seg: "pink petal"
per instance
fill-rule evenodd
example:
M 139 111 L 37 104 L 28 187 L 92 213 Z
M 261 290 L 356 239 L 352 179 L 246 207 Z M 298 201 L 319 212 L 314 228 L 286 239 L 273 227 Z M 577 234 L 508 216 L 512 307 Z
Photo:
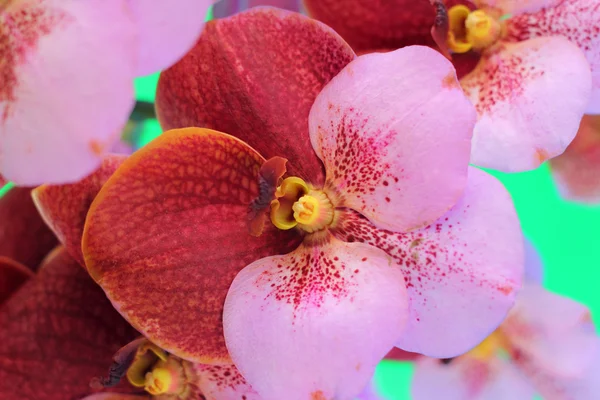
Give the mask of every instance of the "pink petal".
M 288 255 L 264 258 L 249 265 L 238 274 L 229 291 L 224 308 L 224 329 L 227 346 L 235 365 L 264 400 L 291 399 L 348 399 L 359 394 L 373 374 L 375 366 L 391 348 L 402 332 L 406 319 L 406 294 L 400 270 L 391 266 L 389 257 L 380 250 L 367 245 L 344 243 L 331 238 L 322 245 L 304 245 Z
M 257 6 L 271 6 L 292 11 L 300 12 L 302 8 L 301 0 L 220 0 L 214 5 L 213 14 L 215 18 L 223 18 L 232 15 L 245 9 Z
M 592 114 L 600 114 L 600 28 L 600 3 L 596 0 L 553 0 L 548 7 L 536 13 L 520 15 L 509 19 L 507 23 L 508 40 L 515 41 L 520 41 L 542 36 L 561 36 L 578 45 L 585 54 L 592 70 L 593 84 L 592 97 L 586 112 Z M 560 56 L 560 63 L 569 60 L 569 56 Z
M 505 43 L 494 50 L 485 53 L 476 69 L 460 80 L 462 87 L 475 105 L 479 115 L 474 134 L 471 161 L 475 165 L 510 172 L 522 171 L 536 168 L 543 162 L 562 153 L 575 136 L 590 96 L 591 83 L 589 66 L 583 54 L 575 45 L 560 37 L 544 37 L 513 44 Z
M 137 70 L 136 75 L 146 75 L 169 67 L 186 54 L 194 45 L 203 29 L 205 17 L 209 7 L 214 2 L 210 0 L 191 0 L 165 1 L 127 0 L 136 24 L 138 36 Z
M 193 364 L 198 377 L 197 385 L 206 400 L 262 400 L 258 395 L 246 381 L 237 368 L 233 365 L 215 365 Z
M 452 360 L 449 364 L 444 364 L 441 360 L 424 357 L 417 361 L 411 389 L 412 399 L 417 400 L 430 400 L 434 399 L 455 400 L 531 400 L 535 393 L 531 386 L 512 365 L 499 358 L 493 359 L 486 363 L 468 356 L 462 356 Z
M 79 180 L 98 167 L 103 153 L 110 149 L 126 122 L 134 101 L 132 79 L 134 75 L 134 32 L 126 8 L 117 0 L 25 0 L 9 2 L 0 15 L 0 59 L 4 60 L 0 68 L 0 172 L 8 179 L 18 184 L 31 186 L 44 183 L 63 183 Z
M 356 399 L 357 400 L 387 400 L 379 392 L 377 385 L 374 379 L 372 379 L 370 383 L 366 386 Z
M 523 274 L 523 241 L 518 220 L 509 194 L 495 178 L 472 167 L 469 172 L 469 184 L 463 197 L 451 211 L 426 228 L 408 233 L 396 233 L 378 229 L 357 214 L 347 213 L 340 218 L 340 224 L 334 234 L 345 241 L 359 241 L 379 247 L 391 255 L 404 274 L 410 300 L 410 315 L 406 331 L 396 345 L 402 349 L 440 358 L 452 357 L 465 352 L 483 340 L 499 325 L 514 302 L 516 291 L 520 286 Z
M 343 69 L 319 94 L 310 112 L 309 127 L 313 147 L 325 166 L 327 184 L 343 195 L 343 205 L 354 209 L 366 216 L 379 228 L 402 231 L 424 226 L 438 218 L 455 204 L 465 188 L 472 131 L 476 115 L 460 89 L 451 63 L 437 52 L 426 47 L 414 46 L 387 53 L 361 56 Z
M 517 15 L 519 14 L 535 12 L 545 8 L 551 8 L 562 2 L 564 0 L 476 0 L 477 5 L 479 8 L 490 9 L 497 11 L 497 14 L 502 15 L 506 14 Z
M 525 255 L 525 282 L 535 283 L 542 284 L 544 275 L 543 265 L 542 260 L 538 251 L 533 245 L 529 239 L 525 239 L 524 243 Z

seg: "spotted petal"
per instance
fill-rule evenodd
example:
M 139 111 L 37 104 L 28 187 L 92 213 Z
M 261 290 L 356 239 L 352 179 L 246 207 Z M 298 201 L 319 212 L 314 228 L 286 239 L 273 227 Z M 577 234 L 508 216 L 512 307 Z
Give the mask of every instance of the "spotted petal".
M 476 107 L 479 117 L 474 133 L 471 162 L 476 165 L 508 172 L 524 171 L 536 168 L 543 162 L 562 153 L 573 139 L 588 103 L 591 89 L 591 76 L 589 66 L 581 50 L 564 38 L 554 37 L 544 37 L 517 43 L 505 43 L 485 53 L 476 69 L 461 80 L 461 85 Z
M 167 1 L 127 0 L 132 16 L 137 28 L 138 40 L 137 66 L 136 75 L 146 75 L 167 68 L 184 56 L 186 52 L 194 46 L 202 30 L 207 10 L 214 0 L 178 0 L 173 2 Z
M 403 271 L 410 300 L 410 314 L 406 331 L 397 344 L 401 349 L 441 358 L 453 357 L 467 351 L 483 340 L 499 325 L 514 302 L 516 292 L 521 284 L 523 272 L 523 241 L 518 220 L 510 196 L 501 184 L 492 177 L 472 167 L 469 173 L 469 184 L 463 197 L 451 211 L 426 228 L 403 234 L 378 229 L 367 220 L 355 213 L 347 213 L 341 217 L 335 235 L 344 240 L 363 242 L 376 246 L 386 251 Z
M 324 179 L 323 166 L 310 146 L 307 121 L 310 108 L 324 85 L 355 57 L 349 46 L 332 30 L 320 23 L 295 13 L 269 8 L 257 8 L 227 19 L 208 22 L 195 48 L 178 63 L 162 74 L 158 85 L 156 102 L 159 121 L 164 129 L 194 126 L 207 127 L 231 134 L 247 142 L 267 158 L 279 156 L 289 159 L 288 172 L 316 184 L 322 184 Z
M 57 239 L 43 221 L 32 200 L 30 188 L 13 188 L 0 198 L 0 256 L 4 256 L 23 264 L 33 270 L 37 270 L 42 260 L 57 244 Z
M 104 158 L 99 168 L 89 176 L 76 183 L 60 185 L 43 185 L 33 190 L 32 195 L 37 208 L 48 225 L 54 232 L 71 256 L 83 266 L 85 265 L 81 248 L 81 243 L 86 215 L 92 202 L 104 184 L 127 157 L 120 155 L 111 155 Z
M 102 154 L 109 149 L 120 133 L 134 104 L 133 87 L 135 34 L 128 11 L 121 0 L 25 0 L 5 2 L 0 15 L 0 57 L 3 61 L 0 70 L 0 172 L 8 179 L 18 184 L 31 186 L 46 183 L 60 183 L 76 181 L 95 170 L 100 163 Z M 99 84 L 99 76 L 104 84 Z
M 198 378 L 197 384 L 202 394 L 206 400 L 236 400 L 240 399 L 247 400 L 262 400 L 258 395 L 246 381 L 237 368 L 233 365 L 213 365 L 195 364 L 194 368 Z
M 377 227 L 398 231 L 404 231 L 424 226 L 432 222 L 452 207 L 463 193 L 466 181 L 472 131 L 476 116 L 474 111 L 458 85 L 454 69 L 448 60 L 432 49 L 414 46 L 388 53 L 364 55 L 350 64 L 324 88 L 316 100 L 309 117 L 311 141 L 317 154 L 325 164 L 327 184 L 342 197 L 338 202 L 367 216 Z
M 520 41 L 543 36 L 562 36 L 578 46 L 585 54 L 592 71 L 592 97 L 585 112 L 592 114 L 600 114 L 600 31 L 598 27 L 600 23 L 600 3 L 595 0 L 552 0 L 547 7 L 536 12 L 520 15 L 509 19 L 507 23 L 507 40 Z M 560 55 L 559 63 L 569 59 L 569 55 Z
M 21 264 L 9 258 L 0 256 L 0 305 L 9 298 L 19 288 L 29 279 L 33 276 L 33 272 L 29 269 Z
M 264 400 L 289 399 L 348 399 L 358 395 L 367 384 L 376 366 L 401 334 L 406 320 L 407 298 L 400 270 L 391 265 L 389 257 L 379 249 L 362 244 L 348 244 L 333 238 L 323 245 L 304 245 L 288 255 L 264 258 L 249 265 L 237 275 L 227 296 L 223 317 L 227 345 L 235 365 Z
M 221 363 L 230 361 L 222 334 L 222 311 L 226 293 L 237 272 L 251 262 L 266 256 L 288 252 L 297 246 L 300 237 L 294 232 L 282 232 L 271 226 L 258 238 L 251 236 L 247 227 L 249 205 L 258 195 L 258 172 L 264 159 L 250 147 L 232 136 L 202 128 L 189 128 L 166 132 L 127 159 L 104 186 L 90 207 L 83 236 L 83 252 L 88 270 L 105 291 L 113 304 L 132 325 L 158 346 L 183 358 L 202 363 Z
M 502 16 L 508 14 L 515 16 L 520 14 L 536 12 L 545 9 L 551 9 L 560 4 L 564 0 L 475 0 L 478 7 L 495 12 L 497 16 Z
M 0 315 L 0 379 L 3 383 L 0 387 L 0 399 L 64 400 L 81 398 L 92 392 L 89 383 L 91 377 L 102 375 L 110 364 L 112 355 L 116 350 L 136 337 L 137 333 L 123 320 L 106 299 L 103 293 L 83 269 L 61 248 L 52 254 L 36 276 L 30 280 L 1 307 Z

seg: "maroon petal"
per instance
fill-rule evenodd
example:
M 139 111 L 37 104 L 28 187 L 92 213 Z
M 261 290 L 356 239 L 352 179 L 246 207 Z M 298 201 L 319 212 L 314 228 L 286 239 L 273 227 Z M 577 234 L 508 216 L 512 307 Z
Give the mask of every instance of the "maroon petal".
M 36 277 L 28 282 L 1 307 L 0 314 L 0 378 L 0 399 L 52 400 L 81 399 L 92 392 L 89 386 L 90 378 L 105 374 L 115 351 L 139 335 L 112 307 L 102 291 L 79 265 L 61 248 L 52 254 L 45 263 Z
M 194 126 L 210 128 L 236 136 L 249 144 L 266 158 L 280 156 L 289 159 L 288 170 L 291 175 L 298 175 L 315 184 L 323 184 L 324 172 L 322 164 L 312 149 L 308 133 L 308 113 L 317 95 L 328 81 L 355 57 L 349 46 L 331 29 L 318 22 L 298 14 L 272 8 L 256 8 L 227 19 L 211 21 L 207 25 L 195 48 L 178 63 L 161 74 L 156 97 L 157 114 L 163 128 L 168 129 Z
M 0 199 L 0 255 L 14 260 L 25 265 L 33 270 L 37 269 L 42 260 L 57 243 L 56 237 L 46 225 L 36 208 L 32 199 L 30 188 L 13 188 Z
M 30 269 L 15 261 L 5 257 L 0 256 L 0 305 L 6 300 L 31 277 L 34 276 Z

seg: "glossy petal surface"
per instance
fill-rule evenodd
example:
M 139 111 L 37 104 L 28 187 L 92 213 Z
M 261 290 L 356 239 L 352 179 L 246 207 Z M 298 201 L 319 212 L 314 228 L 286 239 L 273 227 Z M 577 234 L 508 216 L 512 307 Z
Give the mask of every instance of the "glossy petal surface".
M 508 40 L 519 41 L 544 36 L 562 36 L 578 46 L 584 52 L 592 70 L 593 82 L 592 96 L 586 112 L 592 114 L 600 114 L 600 28 L 600 3 L 595 0 L 566 0 L 560 1 L 552 0 L 553 5 L 534 13 L 519 15 L 508 20 Z M 569 55 L 561 55 L 561 60 L 569 60 Z
M 192 0 L 160 1 L 149 2 L 145 0 L 126 0 L 137 28 L 138 40 L 137 68 L 136 75 L 146 75 L 169 67 L 186 54 L 195 44 L 202 30 L 206 14 L 209 7 L 213 2 L 212 0 Z
M 33 190 L 32 193 L 36 206 L 46 222 L 52 229 L 71 256 L 83 266 L 85 266 L 81 249 L 81 243 L 86 215 L 92 202 L 104 184 L 127 157 L 125 156 L 112 155 L 104 158 L 99 168 L 89 176 L 76 183 L 60 185 L 43 185 Z
M 298 14 L 270 8 L 257 8 L 227 19 L 208 22 L 195 48 L 178 63 L 162 74 L 158 85 L 156 102 L 159 121 L 165 129 L 199 126 L 214 129 L 231 134 L 247 142 L 268 159 L 275 156 L 288 158 L 288 173 L 322 185 L 324 178 L 323 166 L 311 148 L 308 132 L 308 114 L 314 100 L 325 84 L 355 57 L 348 45 L 328 27 Z
M 200 390 L 207 400 L 237 400 L 241 399 L 248 400 L 262 400 L 250 386 L 234 365 L 209 365 L 197 364 L 193 366 L 198 376 L 198 380 L 197 384 Z
M 585 115 L 582 120 L 576 137 L 563 154 L 551 160 L 551 171 L 557 186 L 562 196 L 569 200 L 594 204 L 600 203 L 600 116 Z
M 35 271 L 47 253 L 57 245 L 57 239 L 44 222 L 33 202 L 30 188 L 11 188 L 0 200 L 0 256 L 4 256 L 23 264 Z
M 472 163 L 479 166 L 510 172 L 522 171 L 536 168 L 543 162 L 562 153 L 575 136 L 581 119 L 589 101 L 591 86 L 591 76 L 588 64 L 582 52 L 573 44 L 560 37 L 543 37 L 516 43 L 506 43 L 485 54 L 476 69 L 461 80 L 461 84 L 467 95 L 475 105 L 479 115 L 473 138 Z
M 0 256 L 0 305 L 9 298 L 15 292 L 29 279 L 34 275 L 31 270 L 19 263 L 6 257 Z
M 461 90 L 451 63 L 437 52 L 426 47 L 414 46 L 388 53 L 363 55 L 350 64 L 324 88 L 316 100 L 309 117 L 311 141 L 316 152 L 326 166 L 327 186 L 341 195 L 341 205 L 352 208 L 366 216 L 378 227 L 398 231 L 404 231 L 424 226 L 434 221 L 451 208 L 462 194 L 466 183 L 471 137 L 476 114 Z
M 83 241 L 85 263 L 90 273 L 103 288 L 114 305 L 128 321 L 154 343 L 177 356 L 201 363 L 221 363 L 229 360 L 222 333 L 222 311 L 226 293 L 237 272 L 250 263 L 265 256 L 288 252 L 297 246 L 299 237 L 293 232 L 281 232 L 270 225 L 258 239 L 250 235 L 247 226 L 249 204 L 258 194 L 258 171 L 264 159 L 244 143 L 228 135 L 200 128 L 189 128 L 166 132 L 127 159 L 100 191 L 88 213 Z
M 501 184 L 492 177 L 472 167 L 469 173 L 469 184 L 463 197 L 454 208 L 437 221 L 425 228 L 405 234 L 379 230 L 357 214 L 344 214 L 335 235 L 346 241 L 356 241 L 374 245 L 388 252 L 404 274 L 410 300 L 410 313 L 407 329 L 396 345 L 405 350 L 441 358 L 454 357 L 472 348 L 491 333 L 501 322 L 512 305 L 523 276 L 523 241 L 518 220 L 510 196 Z
M 3 83 L 0 92 L 0 172 L 8 179 L 18 184 L 31 186 L 46 183 L 60 183 L 76 181 L 90 173 L 100 164 L 102 154 L 117 140 L 133 106 L 134 31 L 126 8 L 121 0 L 24 0 L 8 2 L 0 15 L 0 58 L 4 60 L 0 69 L 0 79 Z M 98 77 L 102 77 L 103 84 L 99 84 Z
M 104 374 L 114 352 L 138 335 L 115 311 L 100 289 L 82 268 L 62 249 L 54 253 L 36 276 L 28 282 L 0 308 L 0 379 L 7 384 L 0 385 L 0 398 L 26 400 L 58 400 L 82 398 L 91 393 L 89 382 L 92 377 Z
M 264 258 L 249 265 L 237 275 L 227 296 L 224 313 L 224 324 L 227 346 L 237 367 L 264 400 L 289 399 L 349 399 L 359 394 L 369 381 L 379 360 L 387 353 L 401 333 L 406 321 L 407 300 L 401 272 L 391 264 L 388 256 L 380 250 L 368 245 L 344 243 L 332 238 L 330 242 L 321 245 L 309 246 L 304 245 L 288 255 Z

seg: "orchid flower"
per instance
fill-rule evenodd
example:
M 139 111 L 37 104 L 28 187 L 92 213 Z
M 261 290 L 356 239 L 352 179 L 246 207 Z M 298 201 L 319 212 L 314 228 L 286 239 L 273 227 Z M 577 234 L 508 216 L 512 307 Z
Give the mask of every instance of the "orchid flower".
M 133 0 L 13 0 L 0 3 L 0 79 L 2 83 L 0 91 L 0 174 L 19 185 L 36 185 L 47 182 L 60 183 L 79 180 L 97 168 L 104 153 L 110 149 L 124 127 L 134 103 L 133 78 L 166 68 L 182 57 L 195 42 L 202 29 L 205 16 L 212 0 L 178 0 L 173 2 Z
M 302 7 L 302 0 L 220 0 L 213 6 L 213 14 L 215 18 L 222 18 L 230 16 L 246 9 L 258 6 L 271 6 L 292 11 L 301 11 Z
M 198 364 L 234 364 L 262 399 L 348 399 L 359 394 L 372 375 L 375 365 L 396 344 L 405 349 L 438 356 L 454 356 L 466 351 L 496 328 L 512 304 L 522 276 L 523 254 L 519 225 L 509 194 L 493 177 L 467 166 L 475 112 L 458 85 L 454 69 L 446 59 L 427 47 L 411 47 L 391 53 L 357 58 L 341 38 L 324 25 L 300 15 L 273 9 L 255 9 L 228 19 L 209 22 L 194 50 L 162 76 L 158 91 L 158 115 L 163 124 L 208 125 L 239 137 L 204 128 L 171 129 L 125 160 L 96 196 L 87 215 L 82 246 L 86 268 L 122 315 L 147 338 L 170 354 Z M 280 37 L 294 38 L 284 44 Z
M 600 6 L 596 0 L 477 0 L 473 3 L 448 1 L 449 30 L 446 45 L 453 54 L 456 66 L 463 76 L 459 82 L 477 109 L 478 118 L 473 137 L 472 164 L 512 172 L 534 169 L 544 161 L 561 154 L 575 136 L 583 112 L 600 113 L 600 31 L 594 28 L 600 24 Z M 395 48 L 410 44 L 434 44 L 429 32 L 435 13 L 427 0 L 407 1 L 403 0 L 367 2 L 362 1 L 306 0 L 305 4 L 310 15 L 325 22 L 337 31 L 359 51 Z
M 582 120 L 579 130 L 575 139 L 563 154 L 551 160 L 551 171 L 560 192 L 564 198 L 575 201 L 594 204 L 600 203 L 600 116 L 594 115 L 586 115 Z

